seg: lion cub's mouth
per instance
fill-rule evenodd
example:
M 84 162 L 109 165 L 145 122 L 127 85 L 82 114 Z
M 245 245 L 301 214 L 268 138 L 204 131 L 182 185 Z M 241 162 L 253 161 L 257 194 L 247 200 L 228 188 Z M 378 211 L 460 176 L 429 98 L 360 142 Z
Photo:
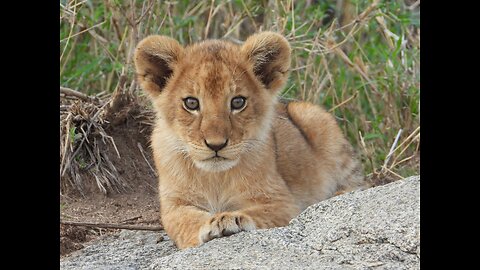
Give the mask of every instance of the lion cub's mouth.
M 222 161 L 226 161 L 230 159 L 220 156 L 216 155 L 216 156 L 211 157 L 204 160 L 205 161 L 215 162 Z

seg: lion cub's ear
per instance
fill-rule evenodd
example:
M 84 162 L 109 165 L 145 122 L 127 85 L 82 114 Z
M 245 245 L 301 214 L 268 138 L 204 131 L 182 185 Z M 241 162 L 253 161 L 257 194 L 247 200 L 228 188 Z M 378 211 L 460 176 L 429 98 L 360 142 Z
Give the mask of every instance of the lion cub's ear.
M 153 97 L 156 97 L 164 88 L 168 80 L 172 74 L 178 60 L 182 57 L 183 51 L 183 47 L 175 40 L 165 36 L 153 35 L 145 38 L 137 45 L 134 56 L 134 60 L 137 76 L 137 80 L 142 88 Z
M 272 32 L 262 32 L 251 36 L 247 39 L 241 49 L 242 53 L 246 56 L 248 61 L 253 65 L 254 72 L 257 77 L 265 86 L 269 90 L 275 92 L 281 89 L 287 80 L 289 73 L 291 49 L 287 40 L 279 34 Z

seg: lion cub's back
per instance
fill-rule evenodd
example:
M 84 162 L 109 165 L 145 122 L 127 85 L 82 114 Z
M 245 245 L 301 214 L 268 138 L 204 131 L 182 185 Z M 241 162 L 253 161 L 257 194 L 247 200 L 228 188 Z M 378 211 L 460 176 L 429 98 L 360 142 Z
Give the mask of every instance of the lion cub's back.
M 333 196 L 335 192 L 353 189 L 364 185 L 363 173 L 360 162 L 356 159 L 352 147 L 344 137 L 333 116 L 320 107 L 306 102 L 291 102 L 287 104 L 281 103 L 277 105 L 277 115 L 275 119 L 273 128 L 277 165 L 278 170 L 293 194 L 302 210 L 310 205 Z

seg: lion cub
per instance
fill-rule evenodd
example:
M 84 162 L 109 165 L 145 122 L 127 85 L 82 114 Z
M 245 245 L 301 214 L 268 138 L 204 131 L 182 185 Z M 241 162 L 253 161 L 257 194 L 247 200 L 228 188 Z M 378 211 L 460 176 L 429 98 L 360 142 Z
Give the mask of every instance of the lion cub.
M 214 238 L 231 235 L 243 231 L 287 225 L 289 221 L 308 206 L 332 196 L 336 193 L 364 187 L 361 164 L 355 157 L 351 146 L 344 137 L 333 116 L 318 106 L 304 102 L 292 102 L 285 104 L 277 101 L 277 94 L 286 83 L 289 73 L 291 49 L 286 39 L 277 33 L 263 32 L 251 36 L 240 46 L 224 41 L 210 40 L 183 47 L 175 40 L 164 36 L 150 36 L 141 41 L 136 48 L 134 59 L 138 83 L 149 95 L 157 113 L 156 123 L 151 139 L 155 163 L 159 174 L 159 192 L 162 222 L 167 233 L 181 249 L 200 245 Z

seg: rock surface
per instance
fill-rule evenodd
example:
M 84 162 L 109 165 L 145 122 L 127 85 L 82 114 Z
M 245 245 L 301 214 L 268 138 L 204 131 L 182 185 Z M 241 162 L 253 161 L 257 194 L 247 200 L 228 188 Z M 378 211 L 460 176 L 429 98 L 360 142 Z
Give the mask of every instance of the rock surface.
M 216 239 L 196 248 L 179 251 L 164 233 L 124 231 L 117 235 L 104 238 L 60 261 L 61 269 L 290 269 L 420 269 L 420 178 L 415 176 L 385 185 L 338 196 L 309 207 L 286 227 L 240 233 L 224 238 Z M 165 239 L 157 243 L 159 236 Z

